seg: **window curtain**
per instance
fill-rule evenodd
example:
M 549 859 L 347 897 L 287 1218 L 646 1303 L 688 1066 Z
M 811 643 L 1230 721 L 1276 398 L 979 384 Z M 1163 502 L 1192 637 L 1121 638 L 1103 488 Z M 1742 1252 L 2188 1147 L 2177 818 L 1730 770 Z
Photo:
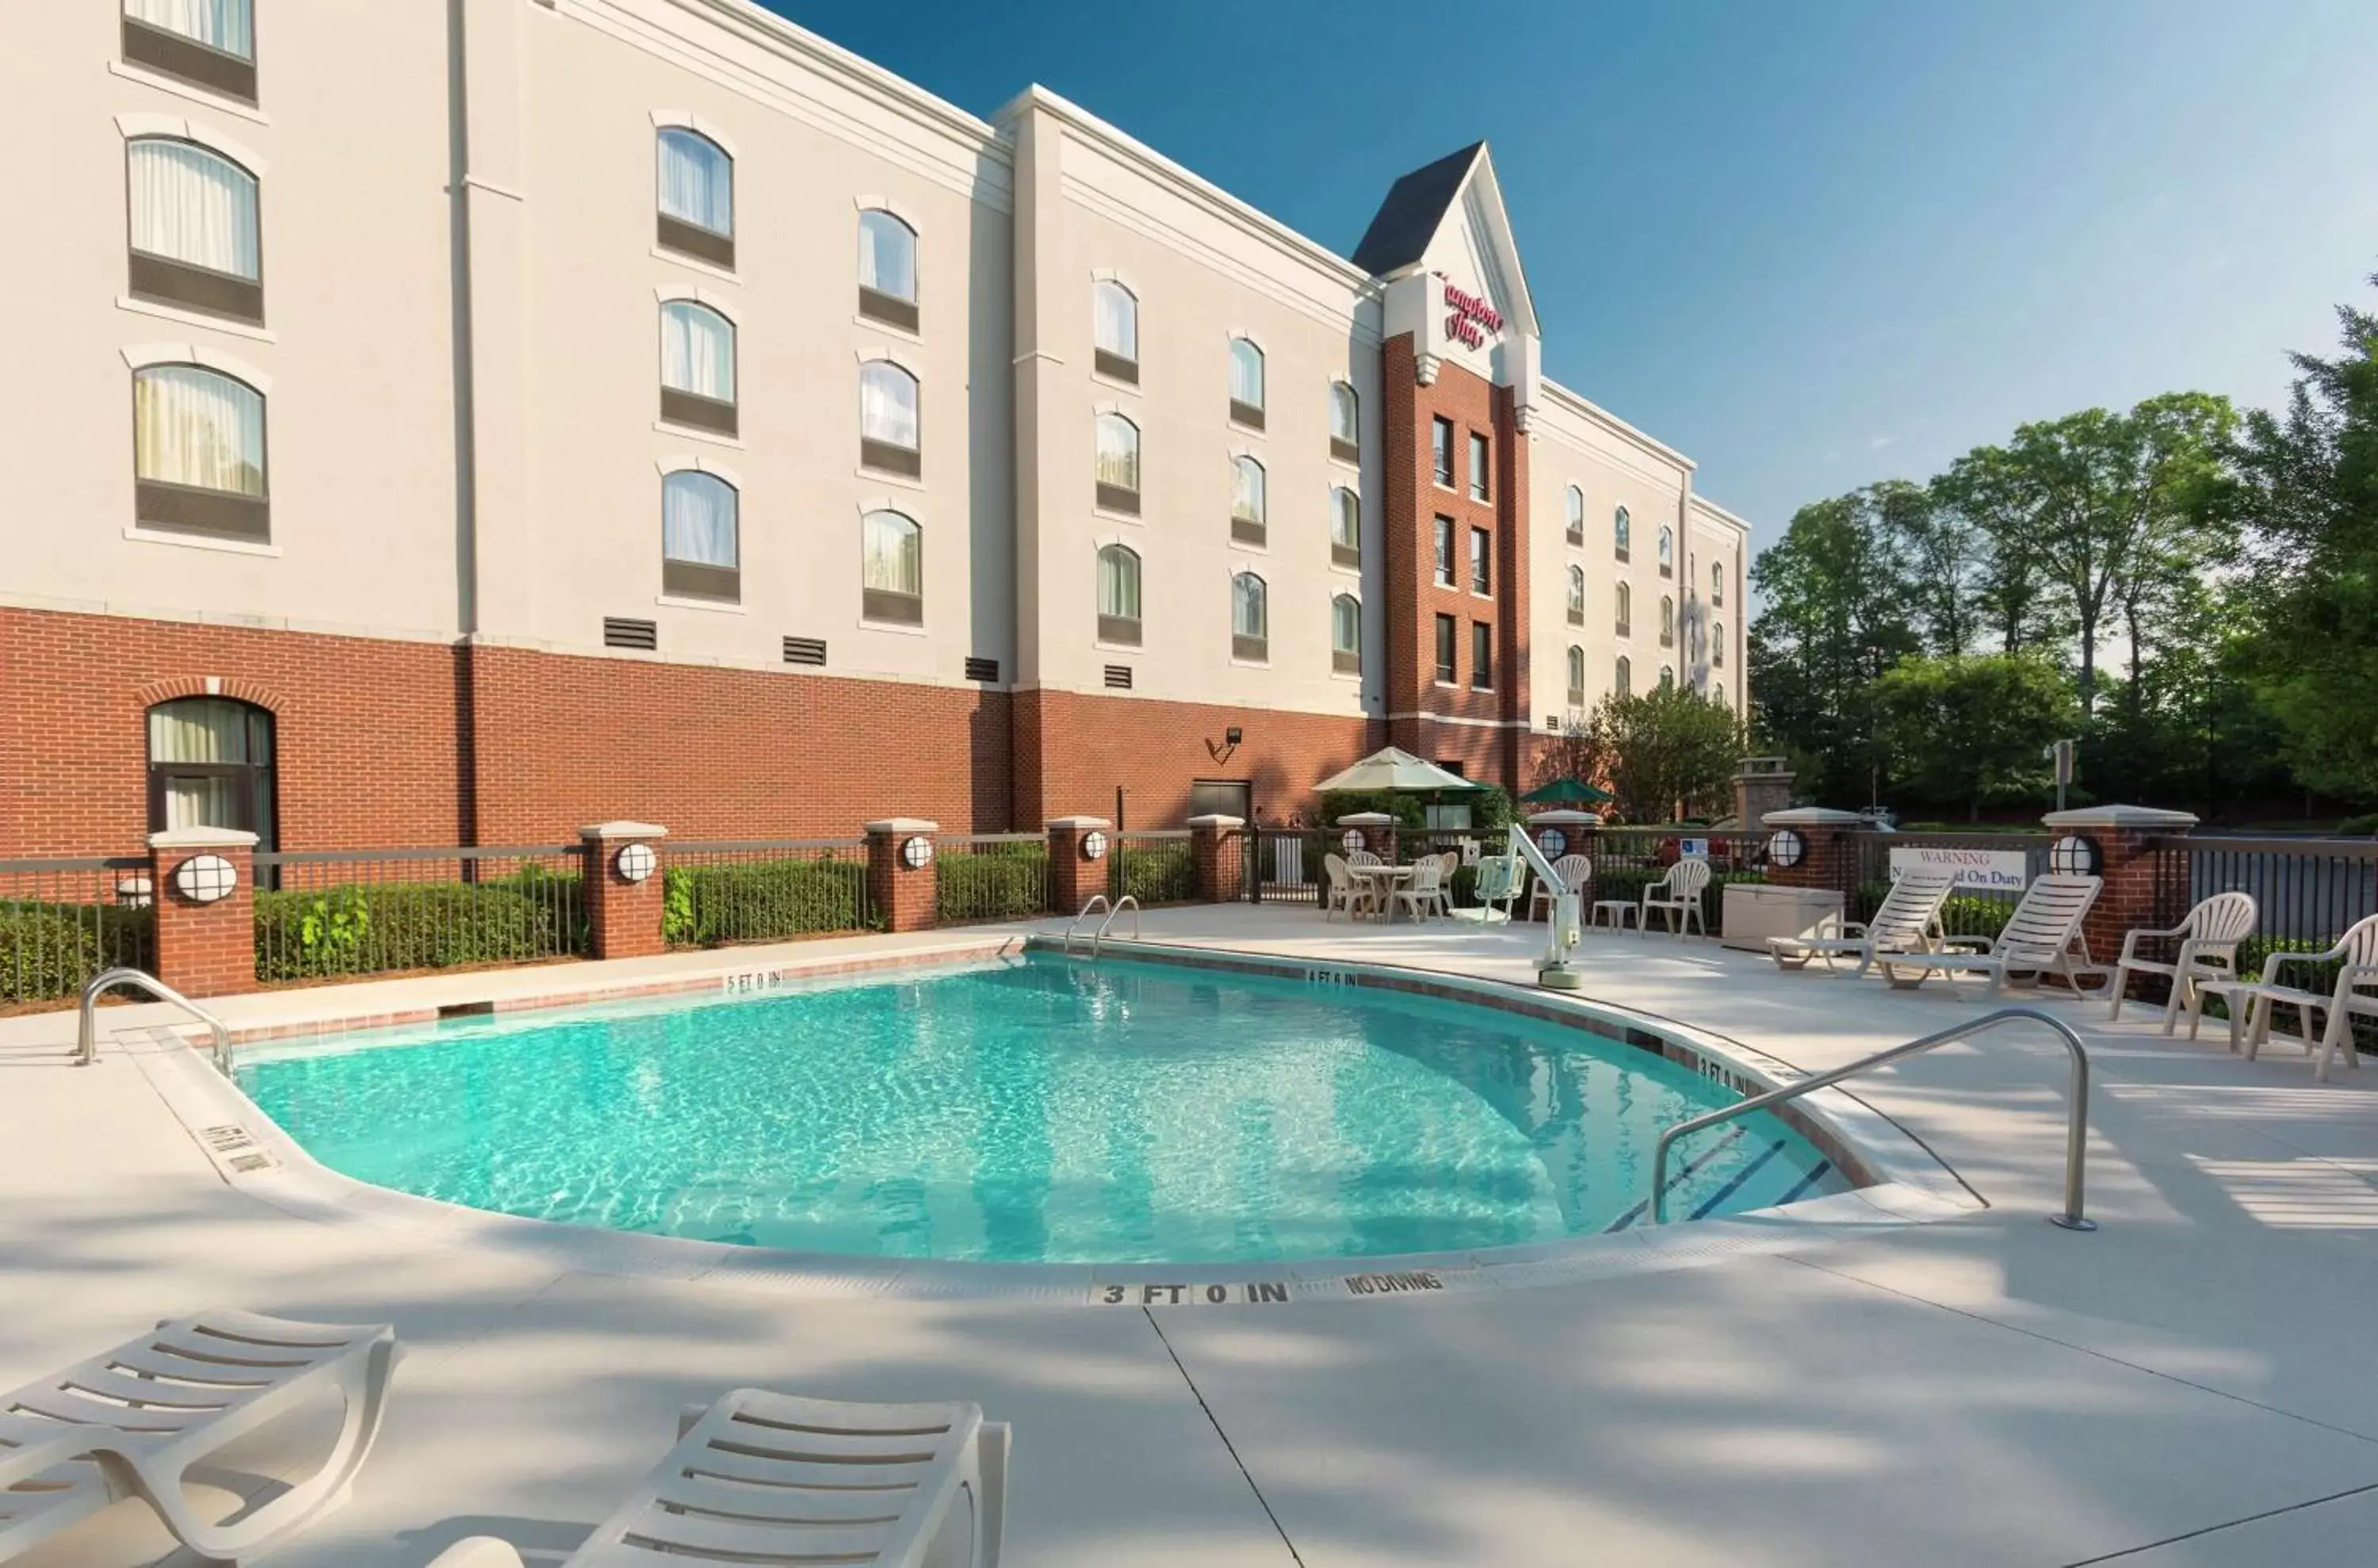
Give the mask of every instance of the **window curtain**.
M 1573 645 L 1568 648 L 1567 656 L 1567 681 L 1568 696 L 1572 705 L 1580 706 L 1585 683 L 1585 656 L 1581 648 Z
M 696 471 L 681 471 L 667 476 L 664 484 L 664 557 L 689 563 L 731 568 L 738 566 L 738 499 L 734 488 L 716 476 Z
M 1663 525 L 1659 534 L 1657 554 L 1658 563 L 1662 565 L 1672 565 L 1674 557 L 1674 544 L 1672 531 Z
M 912 520 L 893 512 L 868 513 L 863 522 L 863 587 L 921 597 L 921 531 Z
M 146 139 L 128 145 L 131 246 L 138 251 L 253 281 L 259 276 L 257 189 L 255 178 L 233 163 L 194 144 L 169 139 Z
M 1266 588 L 1262 579 L 1251 573 L 1241 573 L 1233 579 L 1233 633 L 1238 635 L 1259 638 L 1267 636 Z
M 1663 637 L 1673 637 L 1675 628 L 1675 606 L 1672 599 L 1664 597 L 1661 600 L 1660 620 L 1660 628 Z
M 1361 636 L 1361 614 L 1359 602 L 1349 596 L 1339 596 L 1333 599 L 1333 647 L 1336 652 L 1352 654 L 1359 653 Z
M 919 446 L 918 386 L 914 379 L 897 366 L 886 361 L 874 361 L 863 366 L 861 392 L 862 434 L 866 439 L 913 450 Z
M 1097 482 L 1134 491 L 1139 488 L 1138 433 L 1135 428 L 1119 415 L 1101 416 L 1098 424 Z
M 861 212 L 859 270 L 862 285 L 878 293 L 913 303 L 916 299 L 915 235 L 904 222 L 887 212 L 871 210 Z
M 1710 661 L 1713 667 L 1723 667 L 1724 648 L 1724 627 L 1722 621 L 1712 622 L 1710 643 Z
M 1631 661 L 1622 656 L 1615 661 L 1615 692 L 1621 696 L 1626 696 L 1631 694 Z
M 1234 458 L 1234 482 L 1233 516 L 1259 523 L 1266 519 L 1265 473 L 1260 464 L 1250 457 Z
M 663 306 L 663 384 L 669 388 L 725 403 L 735 401 L 735 328 L 723 316 L 703 306 L 684 301 L 669 301 Z
M 1137 557 L 1123 547 L 1107 547 L 1099 552 L 1099 614 L 1137 621 L 1140 615 L 1140 568 Z
M 195 366 L 162 366 L 141 369 L 135 377 L 136 473 L 138 478 L 261 498 L 265 493 L 263 400 L 242 382 Z
M 1584 612 L 1586 595 L 1584 576 L 1579 568 L 1570 567 L 1567 576 L 1567 607 L 1570 611 L 1580 615 Z
M 150 763 L 192 764 L 268 765 L 271 762 L 269 716 L 240 702 L 219 698 L 195 698 L 162 703 L 148 710 L 149 755 Z
M 1617 585 L 1615 601 L 1616 609 L 1615 622 L 1623 628 L 1628 625 L 1631 620 L 1631 586 L 1622 583 Z
M 732 163 L 722 150 L 705 139 L 690 131 L 671 128 L 661 131 L 659 140 L 659 203 L 662 213 L 723 235 L 733 235 Z
M 1334 439 L 1356 444 L 1359 439 L 1359 405 L 1357 394 L 1351 387 L 1343 383 L 1334 383 L 1331 392 L 1331 433 Z
M 1134 297 L 1119 284 L 1104 281 L 1095 290 L 1095 347 L 1136 362 L 1136 310 Z
M 1360 511 L 1358 499 L 1352 491 L 1341 487 L 1333 489 L 1333 542 L 1350 549 L 1360 548 Z
M 253 59 L 250 0 L 126 0 L 125 15 L 152 27 L 176 33 L 215 49 L 246 59 Z
M 1234 339 L 1231 344 L 1231 398 L 1256 409 L 1264 406 L 1264 361 L 1262 353 L 1254 344 L 1243 339 Z
M 1581 491 L 1572 486 L 1567 492 L 1567 522 L 1570 528 L 1581 533 L 1584 525 L 1585 513 L 1584 501 Z
M 1615 534 L 1616 546 L 1621 549 L 1627 549 L 1630 543 L 1631 523 L 1627 508 L 1619 507 L 1615 515 Z

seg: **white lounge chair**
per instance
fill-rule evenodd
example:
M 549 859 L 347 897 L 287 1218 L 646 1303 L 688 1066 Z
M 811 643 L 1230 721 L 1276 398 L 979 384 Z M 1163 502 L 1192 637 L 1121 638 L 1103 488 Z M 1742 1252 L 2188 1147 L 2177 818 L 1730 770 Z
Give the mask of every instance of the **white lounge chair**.
M 1413 920 L 1419 922 L 1440 911 L 1444 896 L 1442 881 L 1444 874 L 1443 863 L 1436 856 L 1423 856 L 1413 862 L 1413 874 L 1408 885 L 1396 889 L 1390 896 L 1391 901 L 1408 909 Z
M 1708 861 L 1695 857 L 1679 859 L 1661 880 L 1646 885 L 1641 893 L 1638 920 L 1639 933 L 1648 935 L 1648 915 L 1655 910 L 1662 911 L 1666 927 L 1679 941 L 1694 923 L 1699 923 L 1703 937 L 1708 935 L 1701 897 L 1712 875 Z
M 986 1420 L 975 1403 L 853 1405 L 741 1388 L 680 1418 L 680 1441 L 559 1568 L 655 1568 L 667 1563 L 866 1563 L 872 1568 L 995 1567 L 1003 1537 L 1009 1429 Z M 516 1549 L 496 1538 L 476 1536 L 446 1549 L 430 1568 L 523 1568 Z
M 2226 890 L 2198 902 L 2177 927 L 2168 930 L 2132 930 L 2125 936 L 2113 983 L 2108 1020 L 2118 1022 L 2132 973 L 2163 974 L 2171 980 L 2170 993 L 2163 1009 L 2162 1032 L 2169 1036 L 2184 1006 L 2193 1019 L 2202 1014 L 2199 983 L 2236 981 L 2237 948 L 2256 924 L 2257 906 L 2251 894 Z M 2142 939 L 2178 939 L 2178 949 L 2170 962 L 2137 957 Z
M 2103 885 L 2098 877 L 2048 874 L 2031 882 L 1998 937 L 1951 936 L 1940 950 L 1928 951 L 1915 947 L 1876 951 L 1873 961 L 1895 988 L 1916 989 L 1933 973 L 1982 972 L 1988 976 L 1992 993 L 2002 991 L 2011 973 L 2060 974 L 2077 997 L 2083 975 L 2105 972 L 2091 963 L 2082 926 Z
M 2312 1034 L 2314 1012 L 2325 1012 L 2327 1021 L 2317 1044 L 2316 1080 L 2325 1081 L 2331 1060 L 2341 1048 L 2348 1067 L 2358 1067 L 2360 1061 L 2351 1040 L 2354 1017 L 2378 1019 L 2378 995 L 2366 988 L 2378 986 L 2378 915 L 2370 916 L 2351 926 L 2336 946 L 2321 954 L 2280 953 L 2267 959 L 2260 983 L 2217 987 L 2228 995 L 2233 1042 L 2239 1037 L 2240 1001 L 2244 1002 L 2243 1055 L 2251 1061 L 2269 1037 L 2273 1012 L 2279 1005 L 2297 1007 L 2301 1039 L 2308 1056 L 2316 1049 Z M 2332 963 L 2341 966 L 2332 989 L 2324 992 L 2279 983 L 2280 970 L 2288 964 L 2312 966 Z
M 227 1564 L 259 1553 L 292 1530 L 343 1502 L 378 1432 L 398 1348 L 391 1327 L 315 1324 L 218 1309 L 160 1324 L 156 1331 L 0 1397 L 0 1561 L 14 1557 L 126 1497 L 144 1500 L 185 1547 L 203 1559 Z M 307 1478 L 230 1522 L 209 1522 L 194 1513 L 184 1494 L 185 1472 L 255 1429 L 333 1389 L 345 1402 L 343 1424 L 322 1466 Z
M 1856 954 L 1859 959 L 1856 974 L 1863 975 L 1872 964 L 1877 950 L 1930 950 L 1940 941 L 1940 911 L 1955 883 L 1954 872 L 1929 868 L 1909 868 L 1893 880 L 1883 900 L 1868 922 L 1844 922 L 1837 935 L 1807 937 L 1770 936 L 1767 947 L 1780 968 L 1796 971 L 1820 956 L 1832 969 L 1836 955 Z
M 1590 858 L 1582 854 L 1566 854 L 1553 862 L 1553 868 L 1566 887 L 1583 900 L 1591 884 L 1591 865 Z M 1551 885 L 1537 877 L 1532 887 L 1530 899 L 1530 919 L 1549 918 L 1553 898 Z

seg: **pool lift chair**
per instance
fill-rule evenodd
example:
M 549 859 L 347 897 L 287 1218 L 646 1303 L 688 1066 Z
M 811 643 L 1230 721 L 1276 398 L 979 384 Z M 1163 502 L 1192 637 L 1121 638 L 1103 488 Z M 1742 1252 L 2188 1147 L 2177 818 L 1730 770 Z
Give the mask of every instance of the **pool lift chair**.
M 1506 854 L 1480 861 L 1478 893 L 1483 904 L 1482 918 L 1492 919 L 1491 901 L 1497 897 L 1504 900 L 1503 920 L 1507 923 L 1526 879 L 1523 864 L 1551 894 L 1551 916 L 1547 925 L 1547 947 L 1538 964 L 1539 984 L 1551 989 L 1578 990 L 1582 977 L 1569 966 L 1568 956 L 1581 939 L 1581 890 L 1571 887 L 1524 830 L 1511 829 Z

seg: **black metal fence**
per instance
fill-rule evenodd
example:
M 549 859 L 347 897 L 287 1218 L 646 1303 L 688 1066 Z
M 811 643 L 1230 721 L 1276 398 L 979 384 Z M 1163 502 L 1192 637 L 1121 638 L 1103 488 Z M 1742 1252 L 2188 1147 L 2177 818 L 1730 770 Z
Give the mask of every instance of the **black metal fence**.
M 149 857 L 143 856 L 0 860 L 0 1006 L 75 996 L 90 979 L 107 969 L 123 965 L 153 970 L 154 928 Z
M 2220 891 L 2244 891 L 2255 899 L 2258 911 L 2255 934 L 2240 950 L 2240 971 L 2256 973 L 2270 952 L 2328 950 L 2352 925 L 2378 912 L 2378 840 L 2190 836 L 2155 839 L 2149 847 L 2156 858 L 2156 924 L 2175 926 L 2195 902 Z
M 1046 835 L 1038 833 L 945 835 L 937 840 L 935 858 L 936 921 L 943 924 L 1033 918 L 1048 911 L 1050 903 L 1050 861 Z
M 878 929 L 882 917 L 870 898 L 866 840 L 830 840 L 679 842 L 665 846 L 663 936 L 671 947 L 695 947 L 780 940 L 802 935 Z
M 1115 834 L 1110 838 L 1108 883 L 1109 899 L 1118 902 L 1126 895 L 1135 898 L 1142 907 L 1189 901 L 1196 897 L 1194 854 L 1189 829 Z
M 585 955 L 589 949 L 579 845 L 263 852 L 255 856 L 257 977 L 268 983 L 478 965 L 512 964 Z

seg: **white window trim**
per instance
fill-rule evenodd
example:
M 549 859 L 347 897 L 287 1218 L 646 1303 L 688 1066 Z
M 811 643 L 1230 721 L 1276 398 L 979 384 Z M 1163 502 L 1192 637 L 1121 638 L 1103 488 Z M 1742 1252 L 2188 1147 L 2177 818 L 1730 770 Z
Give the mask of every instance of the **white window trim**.
M 655 288 L 656 306 L 676 302 L 695 303 L 715 311 L 739 329 L 743 325 L 739 304 L 717 293 L 697 286 L 676 286 L 658 284 Z
M 871 211 L 881 211 L 899 220 L 921 241 L 926 229 L 913 210 L 895 199 L 879 194 L 862 194 L 852 199 L 855 214 Z
M 1090 276 L 1094 284 L 1099 283 L 1113 283 L 1123 287 L 1134 296 L 1135 302 L 1145 303 L 1145 295 L 1137 283 L 1128 275 L 1119 269 L 1100 267 L 1092 269 Z
M 862 368 L 871 362 L 888 362 L 899 368 L 918 383 L 920 394 L 924 375 L 913 357 L 895 351 L 892 345 L 873 344 L 860 347 L 855 351 L 855 364 Z
M 689 426 L 679 425 L 656 418 L 651 427 L 655 433 L 679 440 L 692 439 L 738 451 L 748 450 L 746 442 L 739 439 Z
M 734 271 L 692 257 L 654 246 L 649 248 L 649 254 L 656 259 L 700 272 L 723 282 L 739 283 L 744 280 Z
M 110 74 L 199 103 L 218 113 L 227 114 L 260 126 L 270 127 L 272 123 L 270 116 L 260 109 L 222 97 L 200 85 L 166 77 L 125 62 L 111 59 L 105 66 Z
M 864 498 L 856 503 L 856 515 L 862 524 L 869 514 L 878 512 L 889 512 L 898 513 L 918 526 L 920 532 L 930 529 L 929 520 L 922 514 L 922 508 L 912 504 L 904 498 L 883 493 Z
M 208 550 L 262 558 L 282 558 L 285 552 L 279 544 L 262 544 L 251 541 L 211 537 L 201 535 L 150 530 L 131 525 L 122 530 L 122 537 L 128 541 Z
M 270 376 L 236 356 L 194 343 L 151 343 L 125 346 L 119 351 L 131 370 L 169 364 L 194 364 L 242 380 L 261 395 L 270 397 Z
M 705 138 L 720 148 L 732 160 L 740 163 L 740 154 L 735 140 L 714 122 L 685 110 L 656 110 L 651 111 L 651 119 L 656 134 L 662 128 L 679 128 L 691 131 Z
M 1234 327 L 1227 331 L 1225 336 L 1226 347 L 1229 343 L 1241 340 L 1246 341 L 1263 354 L 1266 361 L 1267 394 L 1268 390 L 1271 350 L 1258 333 L 1251 330 Z
M 138 298 L 127 295 L 116 296 L 114 303 L 118 309 L 151 317 L 183 325 L 198 327 L 260 343 L 272 344 L 278 341 L 275 332 L 244 322 L 211 317 L 197 311 L 181 308 L 161 302 Z
M 1241 458 L 1251 460 L 1265 471 L 1267 493 L 1269 476 L 1268 464 L 1262 450 L 1239 441 L 1230 448 L 1229 455 L 1233 464 Z
M 114 120 L 125 141 L 159 137 L 186 140 L 199 145 L 240 164 L 249 174 L 261 182 L 268 171 L 265 161 L 244 144 L 186 117 L 149 114 L 119 114 Z
M 663 478 L 679 472 L 696 471 L 719 478 L 735 488 L 739 497 L 745 487 L 739 472 L 723 464 L 715 457 L 689 452 L 655 459 L 655 469 Z

